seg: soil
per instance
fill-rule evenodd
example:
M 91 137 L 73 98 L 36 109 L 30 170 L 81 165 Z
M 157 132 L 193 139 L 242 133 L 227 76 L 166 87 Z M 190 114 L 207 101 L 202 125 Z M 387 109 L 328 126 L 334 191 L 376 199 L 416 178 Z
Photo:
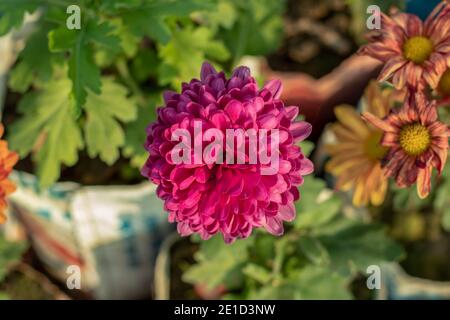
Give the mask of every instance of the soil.
M 394 210 L 392 202 L 392 194 L 386 200 L 383 206 L 379 208 L 374 208 L 372 213 L 375 219 L 380 221 L 387 226 L 390 237 L 394 239 L 402 245 L 407 254 L 404 260 L 400 261 L 402 268 L 410 275 L 415 277 L 438 281 L 450 281 L 450 234 L 442 229 L 441 222 L 441 215 L 433 210 L 431 206 L 426 207 L 417 212 L 406 209 L 402 211 Z
M 422 278 L 438 281 L 450 281 L 450 234 L 446 234 L 439 238 L 434 240 L 427 240 L 404 244 L 406 250 L 408 254 L 404 261 L 400 262 L 402 266 L 409 275 Z
M 170 275 L 170 299 L 199 299 L 192 286 L 182 281 L 182 275 L 187 268 L 195 262 L 193 258 L 194 253 L 197 251 L 198 247 L 197 245 L 193 243 L 187 238 L 183 238 L 182 240 L 176 242 L 174 246 L 171 248 Z
M 67 299 L 69 298 L 61 291 L 44 275 L 25 262 L 22 262 L 13 267 L 5 278 L 0 284 L 0 293 L 8 299 L 15 300 L 15 299 L 26 300 L 44 300 Z
M 34 280 L 29 278 L 24 274 L 16 271 L 12 273 L 7 277 L 2 285 L 0 285 L 0 291 L 6 294 L 7 298 L 12 300 L 16 299 L 33 300 L 52 300 L 54 297 L 44 290 L 42 288 L 40 284 Z

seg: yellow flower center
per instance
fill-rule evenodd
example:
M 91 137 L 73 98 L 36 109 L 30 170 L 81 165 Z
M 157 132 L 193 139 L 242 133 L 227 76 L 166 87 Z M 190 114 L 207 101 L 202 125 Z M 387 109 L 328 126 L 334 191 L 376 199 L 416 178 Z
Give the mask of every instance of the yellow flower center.
M 418 123 L 412 123 L 404 126 L 400 131 L 399 139 L 400 145 L 407 155 L 416 156 L 420 155 L 425 152 L 428 148 L 431 142 L 431 137 L 428 129 L 424 126 Z
M 365 142 L 364 148 L 366 156 L 370 159 L 376 161 L 378 161 L 382 159 L 385 155 L 388 149 L 382 146 L 380 142 L 383 134 L 383 132 L 379 131 L 374 131 L 370 133 Z
M 403 50 L 404 57 L 408 60 L 413 62 L 416 64 L 421 64 L 425 62 L 430 56 L 433 51 L 434 47 L 433 42 L 429 39 L 425 37 L 421 36 L 416 36 L 411 38 L 410 38 L 404 43 Z
M 439 89 L 444 95 L 449 96 L 450 96 L 450 69 L 447 69 L 447 70 L 443 75 L 440 80 L 439 85 Z

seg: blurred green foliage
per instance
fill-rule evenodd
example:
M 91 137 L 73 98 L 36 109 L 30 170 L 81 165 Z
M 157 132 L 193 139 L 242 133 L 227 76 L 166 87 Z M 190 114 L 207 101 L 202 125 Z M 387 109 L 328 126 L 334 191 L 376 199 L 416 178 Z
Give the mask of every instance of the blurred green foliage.
M 90 157 L 98 157 L 110 166 L 122 155 L 130 159 L 133 166 L 138 167 L 142 165 L 145 157 L 143 146 L 146 136 L 145 128 L 151 120 L 155 120 L 155 106 L 161 102 L 160 98 L 162 90 L 170 88 L 179 90 L 180 84 L 198 76 L 202 62 L 208 60 L 221 69 L 229 72 L 244 55 L 264 55 L 277 48 L 281 38 L 284 1 L 256 0 L 245 1 L 228 0 L 84 0 L 77 2 L 81 13 L 81 29 L 68 30 L 66 22 L 71 15 L 65 12 L 74 1 L 66 0 L 1 0 L 0 5 L 0 36 L 21 26 L 26 13 L 36 13 L 39 17 L 34 29 L 9 76 L 9 89 L 23 94 L 18 109 L 22 115 L 10 128 L 8 137 L 12 149 L 17 150 L 22 158 L 31 154 L 37 166 L 37 173 L 43 186 L 48 186 L 58 180 L 62 166 L 75 166 L 80 151 L 85 149 Z

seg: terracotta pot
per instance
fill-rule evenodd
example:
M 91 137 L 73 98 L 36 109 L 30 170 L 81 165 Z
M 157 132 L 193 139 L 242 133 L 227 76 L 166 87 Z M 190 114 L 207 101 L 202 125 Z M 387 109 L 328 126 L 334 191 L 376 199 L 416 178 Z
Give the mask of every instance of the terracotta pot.
M 381 68 L 380 62 L 369 57 L 354 55 L 345 61 L 336 69 L 327 75 L 319 79 L 315 79 L 306 74 L 300 73 L 278 72 L 272 70 L 267 66 L 262 67 L 262 74 L 269 79 L 280 79 L 283 84 L 282 98 L 287 105 L 295 105 L 300 107 L 300 113 L 305 115 L 307 121 L 313 125 L 313 131 L 310 137 L 311 141 L 317 141 L 326 124 L 335 120 L 333 110 L 335 106 L 346 103 L 347 104 L 356 105 L 363 93 L 369 81 L 377 76 Z

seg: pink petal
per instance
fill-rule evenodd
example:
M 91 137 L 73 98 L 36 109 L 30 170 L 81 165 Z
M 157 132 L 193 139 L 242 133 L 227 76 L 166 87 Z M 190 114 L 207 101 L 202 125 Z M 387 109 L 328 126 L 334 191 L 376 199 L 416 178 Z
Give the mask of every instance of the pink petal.
M 303 121 L 299 122 L 292 123 L 289 129 L 294 138 L 295 142 L 299 141 L 303 141 L 305 139 L 311 134 L 312 130 L 312 125 L 307 122 Z
M 217 74 L 217 72 L 213 66 L 209 63 L 208 62 L 204 62 L 202 65 L 201 70 L 201 80 L 202 82 L 206 81 L 206 79 L 209 75 L 213 75 Z
M 268 82 L 267 82 L 263 88 L 263 89 L 267 89 L 272 95 L 273 100 L 274 99 L 278 99 L 281 95 L 282 89 L 282 84 L 280 80 L 276 79 L 277 80 L 271 80 Z

